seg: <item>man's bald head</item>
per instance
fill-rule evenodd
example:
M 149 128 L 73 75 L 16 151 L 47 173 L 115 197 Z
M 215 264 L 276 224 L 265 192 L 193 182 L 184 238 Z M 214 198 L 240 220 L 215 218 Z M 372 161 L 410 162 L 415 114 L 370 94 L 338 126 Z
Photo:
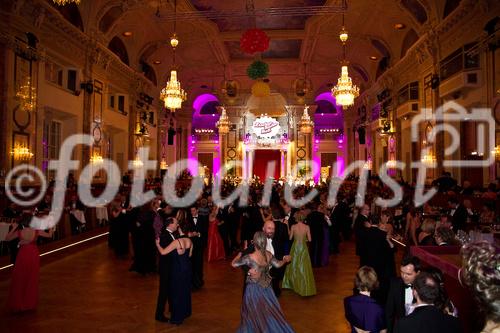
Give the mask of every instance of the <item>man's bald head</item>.
M 275 231 L 275 225 L 273 221 L 271 220 L 266 220 L 263 227 L 263 231 L 266 235 L 267 238 L 273 238 Z

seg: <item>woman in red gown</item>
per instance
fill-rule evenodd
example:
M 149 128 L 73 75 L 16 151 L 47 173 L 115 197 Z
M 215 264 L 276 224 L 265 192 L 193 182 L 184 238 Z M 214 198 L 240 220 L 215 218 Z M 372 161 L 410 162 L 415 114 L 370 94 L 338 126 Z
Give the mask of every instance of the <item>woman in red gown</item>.
M 19 312 L 32 310 L 36 309 L 38 301 L 38 288 L 40 263 L 39 252 L 36 244 L 38 236 L 51 238 L 54 230 L 52 229 L 47 232 L 39 230 L 35 230 L 29 227 L 31 216 L 23 222 L 24 227 L 21 231 L 16 223 L 11 231 L 6 235 L 6 240 L 11 240 L 19 238 L 19 251 L 14 266 L 11 285 L 9 292 L 7 307 L 13 312 Z
M 208 244 L 208 262 L 216 261 L 225 259 L 225 254 L 223 241 L 220 235 L 218 230 L 218 226 L 220 223 L 217 217 L 218 211 L 218 207 L 214 206 L 209 216 Z

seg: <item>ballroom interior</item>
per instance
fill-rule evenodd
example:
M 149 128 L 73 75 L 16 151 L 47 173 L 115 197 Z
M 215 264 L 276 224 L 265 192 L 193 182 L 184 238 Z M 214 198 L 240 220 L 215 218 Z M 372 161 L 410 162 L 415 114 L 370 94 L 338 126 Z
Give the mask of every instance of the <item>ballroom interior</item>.
M 69 155 L 79 164 L 71 171 L 77 181 L 88 164 L 93 187 L 104 187 L 113 175 L 117 180 L 149 163 L 145 177 L 151 180 L 173 175 L 186 181 L 200 175 L 207 185 L 224 179 L 234 184 L 264 182 L 269 176 L 282 185 L 319 186 L 350 175 L 387 175 L 410 184 L 423 183 L 427 186 L 448 171 L 460 186 L 468 181 L 479 192 L 500 180 L 500 6 L 499 0 L 235 0 L 2 0 L 0 10 L 0 211 L 8 205 L 6 190 L 22 181 L 25 188 L 40 189 L 41 177 L 53 182 L 58 171 L 49 162 L 58 159 L 65 140 L 75 134 L 89 134 L 93 142 L 76 146 Z M 40 300 L 38 312 L 15 317 L 0 313 L 8 331 L 88 330 L 186 332 L 235 332 L 239 321 L 240 293 L 239 276 L 226 261 L 206 266 L 206 288 L 193 294 L 194 316 L 181 327 L 164 326 L 152 320 L 157 284 L 157 276 L 139 277 L 128 272 L 128 262 L 115 258 L 105 245 L 109 208 L 85 209 L 86 231 L 74 234 L 66 211 L 59 223 L 57 239 L 39 244 L 41 257 Z M 349 323 L 344 319 L 342 298 L 352 294 L 352 281 L 358 267 L 352 242 L 341 242 L 341 252 L 326 268 L 314 268 L 319 295 L 308 299 L 286 293 L 278 300 L 296 332 L 349 332 Z M 0 256 L 0 303 L 7 297 L 12 269 L 7 246 L 2 245 Z M 27 180 L 14 173 L 24 170 L 27 165 L 40 171 Z M 102 166 L 105 161 L 114 161 L 118 168 L 104 173 Z M 406 246 L 402 240 L 395 260 L 400 261 Z M 185 170 L 175 162 L 188 159 Z M 450 151 L 458 136 L 461 142 Z

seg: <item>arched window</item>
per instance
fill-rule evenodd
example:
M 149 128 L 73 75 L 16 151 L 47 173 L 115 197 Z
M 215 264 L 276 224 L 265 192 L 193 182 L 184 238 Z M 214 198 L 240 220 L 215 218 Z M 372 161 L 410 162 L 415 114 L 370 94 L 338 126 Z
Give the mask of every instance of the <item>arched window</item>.
M 141 65 L 142 71 L 145 77 L 151 81 L 155 86 L 157 85 L 157 81 L 156 74 L 154 70 L 150 65 L 145 62 L 141 62 Z
M 109 49 L 121 59 L 121 61 L 127 65 L 129 65 L 129 60 L 127 51 L 125 45 L 122 41 L 121 39 L 116 36 L 110 41 L 110 42 L 108 46 Z
M 102 17 L 99 23 L 99 30 L 104 33 L 107 33 L 112 26 L 118 19 L 123 13 L 123 10 L 121 6 L 115 6 L 108 10 Z
M 74 3 L 70 3 L 63 6 L 54 5 L 64 18 L 74 26 L 76 27 L 83 32 L 84 31 L 84 27 L 83 23 L 78 6 Z
M 426 22 L 428 18 L 425 9 L 418 0 L 402 0 L 402 4 L 411 14 L 420 24 L 422 24 Z
M 412 29 L 410 29 L 407 33 L 403 41 L 401 52 L 401 58 L 403 58 L 406 54 L 409 49 L 414 43 L 418 41 L 419 38 L 416 32 Z

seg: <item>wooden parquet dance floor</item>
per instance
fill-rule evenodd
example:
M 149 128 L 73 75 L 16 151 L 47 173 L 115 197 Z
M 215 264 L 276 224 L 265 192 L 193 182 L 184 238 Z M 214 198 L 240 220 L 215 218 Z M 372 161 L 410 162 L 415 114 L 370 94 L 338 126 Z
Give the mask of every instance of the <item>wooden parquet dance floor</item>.
M 131 261 L 126 259 L 117 259 L 104 240 L 58 259 L 42 265 L 40 279 L 40 300 L 37 312 L 16 315 L 12 315 L 7 312 L 4 305 L 8 294 L 9 279 L 0 281 L 0 332 L 137 332 L 235 332 L 239 324 L 242 292 L 242 274 L 240 270 L 233 269 L 227 261 L 205 264 L 205 285 L 202 290 L 193 293 L 193 315 L 180 327 L 154 321 L 154 314 L 156 303 L 158 280 L 158 275 L 141 276 L 128 271 Z M 341 255 L 331 256 L 329 266 L 314 270 L 318 294 L 308 298 L 303 298 L 285 289 L 279 300 L 287 319 L 297 332 L 349 332 L 349 327 L 344 317 L 343 298 L 352 294 L 353 280 L 359 259 L 354 254 L 354 243 L 341 243 Z

